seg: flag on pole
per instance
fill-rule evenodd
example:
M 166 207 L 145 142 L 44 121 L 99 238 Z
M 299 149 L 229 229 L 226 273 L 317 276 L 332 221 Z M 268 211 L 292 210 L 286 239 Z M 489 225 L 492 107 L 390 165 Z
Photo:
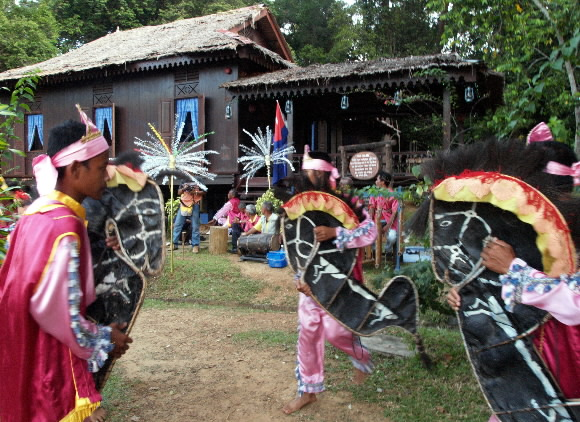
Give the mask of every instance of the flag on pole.
M 280 105 L 277 100 L 276 105 L 276 112 L 274 132 L 273 145 L 274 152 L 280 150 L 281 150 L 287 146 L 288 129 L 287 129 L 281 110 Z M 275 184 L 281 179 L 287 176 L 287 167 L 285 163 L 281 162 L 273 165 L 273 184 Z

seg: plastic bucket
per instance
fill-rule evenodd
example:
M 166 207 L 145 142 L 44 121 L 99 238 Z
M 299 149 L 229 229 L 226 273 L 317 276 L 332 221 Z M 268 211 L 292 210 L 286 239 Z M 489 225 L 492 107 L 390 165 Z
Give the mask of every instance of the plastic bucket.
M 267 257 L 268 265 L 273 268 L 282 268 L 287 266 L 287 260 L 286 262 L 285 252 L 281 250 L 282 251 L 272 251 L 267 253 Z

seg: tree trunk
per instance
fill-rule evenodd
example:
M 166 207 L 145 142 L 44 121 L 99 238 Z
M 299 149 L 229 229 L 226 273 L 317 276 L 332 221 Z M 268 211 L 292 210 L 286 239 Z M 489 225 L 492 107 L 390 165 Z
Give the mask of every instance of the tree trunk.
M 228 228 L 220 226 L 213 226 L 210 228 L 209 249 L 209 253 L 213 255 L 218 254 L 223 254 L 227 253 L 228 243 Z

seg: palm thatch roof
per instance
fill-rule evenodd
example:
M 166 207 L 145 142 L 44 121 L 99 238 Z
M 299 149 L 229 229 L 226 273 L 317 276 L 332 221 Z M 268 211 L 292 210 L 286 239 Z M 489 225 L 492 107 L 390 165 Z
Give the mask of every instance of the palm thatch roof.
M 449 81 L 479 82 L 484 79 L 496 87 L 503 86 L 503 75 L 488 69 L 483 62 L 462 59 L 456 54 L 440 54 L 425 56 L 413 56 L 401 58 L 385 58 L 369 61 L 317 64 L 306 67 L 294 67 L 225 83 L 220 86 L 241 97 L 260 97 L 286 95 L 304 95 L 329 92 L 351 92 L 357 90 L 380 89 L 384 88 Z
M 256 5 L 211 15 L 176 21 L 171 23 L 155 26 L 147 26 L 125 31 L 118 30 L 69 52 L 40 63 L 0 73 L 0 81 L 19 79 L 32 71 L 38 70 L 40 76 L 72 75 L 97 69 L 117 70 L 122 72 L 157 68 L 162 66 L 207 60 L 210 55 L 214 61 L 216 55 L 229 58 L 243 48 L 250 49 L 252 54 L 274 64 L 276 69 L 295 66 L 291 61 L 290 51 L 273 17 L 267 8 L 261 5 Z M 266 36 L 270 38 L 268 48 L 253 41 L 242 34 L 250 36 L 252 31 L 258 25 L 267 32 Z

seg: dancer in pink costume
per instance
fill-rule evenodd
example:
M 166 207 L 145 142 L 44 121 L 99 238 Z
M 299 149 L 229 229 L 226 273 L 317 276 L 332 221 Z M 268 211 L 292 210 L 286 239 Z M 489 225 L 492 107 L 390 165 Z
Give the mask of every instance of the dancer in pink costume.
M 515 305 L 519 303 L 536 307 L 550 313 L 553 318 L 547 321 L 540 329 L 540 335 L 534 338 L 534 343 L 557 381 L 567 399 L 576 399 L 580 398 L 580 321 L 580 271 L 573 274 L 563 274 L 557 278 L 551 278 L 544 273 L 531 267 L 524 261 L 516 257 L 512 246 L 501 240 L 495 238 L 486 245 L 481 254 L 482 263 L 489 269 L 501 275 L 502 294 L 507 310 L 512 311 Z M 571 178 L 575 186 L 580 186 L 580 162 L 575 162 L 570 166 L 554 161 L 548 161 L 544 172 L 557 176 L 565 176 Z M 451 289 L 446 299 L 453 309 L 458 310 L 461 304 L 460 296 L 455 289 Z M 493 414 L 488 422 L 498 422 L 498 418 Z M 541 139 L 535 142 L 546 141 Z
M 290 414 L 317 400 L 317 394 L 324 391 L 324 365 L 325 341 L 348 354 L 355 368 L 354 380 L 355 384 L 361 384 L 372 371 L 373 367 L 370 354 L 355 335 L 340 324 L 312 299 L 310 288 L 300 281 L 300 273 L 295 276 L 296 289 L 300 292 L 298 309 L 299 329 L 296 375 L 298 383 L 298 396 L 283 407 L 283 413 Z M 302 183 L 293 184 L 299 192 L 309 190 L 333 193 L 336 188 L 338 173 L 327 154 L 318 152 L 309 153 L 306 148 L 303 164 Z M 333 228 L 324 226 L 314 227 L 315 239 L 320 242 L 332 239 L 339 249 L 360 247 L 372 244 L 376 237 L 376 227 L 366 211 L 359 210 L 362 222 L 355 229 L 349 230 L 342 227 Z M 353 272 L 353 277 L 362 283 L 362 274 L 360 262 Z

